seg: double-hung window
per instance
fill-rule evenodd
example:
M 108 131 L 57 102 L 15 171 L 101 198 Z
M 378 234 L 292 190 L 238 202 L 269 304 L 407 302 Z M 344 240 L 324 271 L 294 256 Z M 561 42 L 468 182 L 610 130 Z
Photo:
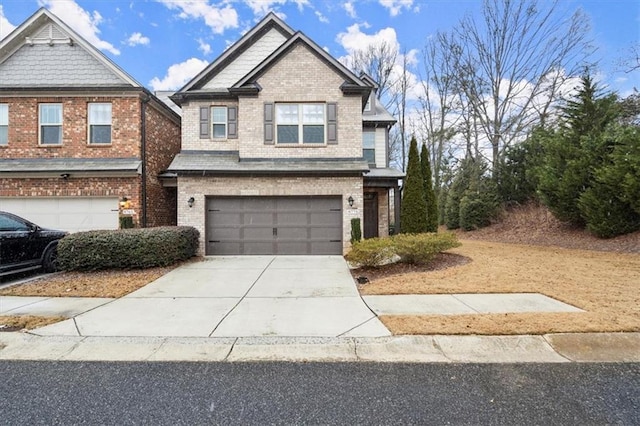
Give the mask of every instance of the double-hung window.
M 218 139 L 222 139 L 227 138 L 227 107 L 219 106 L 212 106 L 211 109 L 212 136 L 212 137 Z
M 276 114 L 277 144 L 325 144 L 325 129 L 326 125 L 325 116 L 325 104 L 290 104 L 282 103 L 276 105 Z
M 363 130 L 363 158 L 371 165 L 375 165 L 375 131 L 369 130 Z
M 0 104 L 0 145 L 8 145 L 8 104 Z
M 112 126 L 112 105 L 109 103 L 90 103 L 88 106 L 89 144 L 111 144 L 112 138 L 111 134 Z
M 39 127 L 40 145 L 58 145 L 62 144 L 62 104 L 55 104 L 39 104 Z

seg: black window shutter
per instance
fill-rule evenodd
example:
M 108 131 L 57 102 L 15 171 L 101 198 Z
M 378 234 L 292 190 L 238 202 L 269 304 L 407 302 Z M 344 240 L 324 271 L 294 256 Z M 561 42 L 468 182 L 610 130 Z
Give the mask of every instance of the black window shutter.
M 200 127 L 200 139 L 208 139 L 210 134 L 210 107 L 200 107 L 200 121 L 199 119 Z
M 227 123 L 228 127 L 227 132 L 227 136 L 230 140 L 238 137 L 238 126 L 237 107 L 228 107 L 227 116 Z
M 274 103 L 264 103 L 264 144 L 270 145 L 274 143 Z
M 337 131 L 337 103 L 327 103 L 327 144 L 338 144 Z

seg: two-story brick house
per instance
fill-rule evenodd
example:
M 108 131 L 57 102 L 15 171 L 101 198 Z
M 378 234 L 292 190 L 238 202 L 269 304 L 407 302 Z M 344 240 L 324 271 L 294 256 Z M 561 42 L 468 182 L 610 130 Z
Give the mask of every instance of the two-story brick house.
M 125 203 L 137 226 L 176 225 L 176 189 L 164 186 L 159 177 L 180 149 L 180 116 L 172 110 L 49 11 L 40 9 L 0 42 L 0 210 L 9 211 L 32 220 L 40 225 L 71 231 L 90 229 L 113 229 L 119 227 L 119 207 Z
M 397 190 L 402 173 L 390 168 L 388 162 L 388 130 L 396 120 L 375 101 L 375 83 L 368 77 L 358 77 L 302 33 L 294 31 L 274 14 L 270 14 L 259 23 L 171 98 L 182 107 L 182 149 L 170 166 L 166 176 L 176 177 L 178 190 L 178 224 L 195 226 L 201 233 L 201 253 L 206 254 L 341 254 L 350 246 L 351 220 L 359 217 L 367 236 L 387 235 L 389 227 L 389 190 Z

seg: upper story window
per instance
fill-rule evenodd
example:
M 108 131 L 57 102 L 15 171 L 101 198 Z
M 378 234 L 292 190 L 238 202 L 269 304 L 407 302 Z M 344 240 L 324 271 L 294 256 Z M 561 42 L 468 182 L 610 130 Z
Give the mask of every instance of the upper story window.
M 234 139 L 238 137 L 238 106 L 203 106 L 199 108 L 199 135 L 200 139 Z
M 371 165 L 375 165 L 375 130 L 363 130 L 363 158 Z
M 89 135 L 89 144 L 111 144 L 112 138 L 111 134 L 112 126 L 112 105 L 109 103 L 91 103 L 88 105 Z
M 276 142 L 279 144 L 325 144 L 325 129 L 326 125 L 325 116 L 325 104 L 282 104 L 276 104 L 276 112 L 275 116 L 276 126 Z
M 0 145 L 8 145 L 8 104 L 0 104 Z
M 62 144 L 62 104 L 39 104 L 39 125 L 40 145 L 58 145 Z
M 367 102 L 365 106 L 364 111 L 366 111 L 368 112 L 372 110 L 373 97 L 373 93 L 369 95 Z
M 215 138 L 227 138 L 227 108 L 225 107 L 213 106 L 215 107 L 211 107 L 212 137 Z

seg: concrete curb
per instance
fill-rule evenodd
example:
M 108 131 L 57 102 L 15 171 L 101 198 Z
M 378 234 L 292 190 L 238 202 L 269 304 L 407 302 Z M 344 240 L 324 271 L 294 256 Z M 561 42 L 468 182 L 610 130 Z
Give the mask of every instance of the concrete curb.
M 0 336 L 0 360 L 112 361 L 197 361 L 220 362 L 275 361 L 300 362 L 396 362 L 419 363 L 551 363 L 574 362 L 640 362 L 640 333 L 612 333 L 556 334 L 541 336 L 401 336 L 374 338 L 287 338 L 280 337 L 236 338 L 84 337 L 41 336 L 17 332 L 2 332 Z

